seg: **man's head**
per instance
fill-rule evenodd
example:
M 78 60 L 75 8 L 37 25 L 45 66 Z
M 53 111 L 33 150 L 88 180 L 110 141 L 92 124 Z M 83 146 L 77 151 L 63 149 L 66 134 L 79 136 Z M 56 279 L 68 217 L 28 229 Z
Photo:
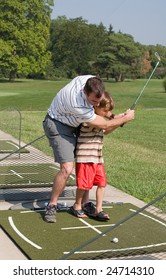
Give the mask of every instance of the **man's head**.
M 104 96 L 104 86 L 103 82 L 100 78 L 96 77 L 93 77 L 88 79 L 84 87 L 84 92 L 86 96 L 89 103 L 94 106 L 99 106 L 100 103 Z

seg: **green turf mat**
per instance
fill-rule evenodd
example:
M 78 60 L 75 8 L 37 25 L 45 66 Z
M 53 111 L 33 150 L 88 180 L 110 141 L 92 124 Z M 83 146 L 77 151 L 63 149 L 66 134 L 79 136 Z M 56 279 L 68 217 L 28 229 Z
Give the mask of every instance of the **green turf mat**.
M 16 164 L 0 166 L 0 189 L 14 188 L 25 187 L 23 188 L 41 187 L 45 187 L 52 186 L 54 177 L 57 172 L 59 171 L 59 167 L 53 164 L 46 163 L 46 164 L 37 163 L 33 164 L 28 163 L 28 164 Z M 71 175 L 67 181 L 67 185 L 75 185 L 75 176 Z
M 17 152 L 17 150 L 20 149 L 19 145 L 10 140 L 0 140 L 0 153 L 11 153 L 15 151 L 16 151 L 17 154 Z M 29 153 L 29 151 L 27 149 L 23 148 L 18 152 L 19 153 Z
M 90 243 L 70 257 L 70 259 L 86 259 L 109 258 L 147 253 L 152 252 L 166 251 L 166 222 L 146 211 L 135 216 L 112 230 L 113 226 L 138 209 L 138 208 L 131 204 L 124 204 L 120 205 L 116 204 L 105 205 L 104 210 L 111 216 L 110 220 L 106 222 L 100 222 L 89 218 L 83 219 L 79 219 L 66 212 L 57 212 L 57 222 L 52 224 L 45 223 L 43 220 L 43 216 L 44 212 L 37 212 L 26 210 L 6 210 L 0 211 L 0 224 L 2 227 L 27 256 L 31 259 L 35 260 L 39 259 L 40 260 L 45 259 L 50 260 L 59 259 L 71 251 L 75 248 L 101 234 L 106 228 L 110 228 L 110 230 L 105 236 L 101 236 L 95 241 Z M 111 242 L 114 237 L 118 237 L 119 241 L 118 243 Z

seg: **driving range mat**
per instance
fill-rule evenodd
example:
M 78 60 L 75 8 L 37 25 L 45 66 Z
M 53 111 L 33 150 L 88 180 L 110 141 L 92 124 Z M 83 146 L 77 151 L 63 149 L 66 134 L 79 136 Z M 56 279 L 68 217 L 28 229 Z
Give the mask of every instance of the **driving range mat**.
M 0 211 L 0 224 L 2 228 L 14 242 L 24 253 L 29 259 L 36 260 L 40 260 L 45 259 L 49 260 L 60 259 L 67 255 L 76 248 L 80 247 L 80 249 L 70 256 L 70 259 L 88 259 L 109 258 L 154 252 L 166 251 L 166 222 L 148 212 L 144 211 L 126 220 L 126 217 L 130 217 L 138 208 L 131 204 L 125 203 L 127 204 L 110 204 L 104 205 L 104 211 L 110 214 L 110 220 L 106 222 L 103 222 L 88 218 L 81 219 L 75 217 L 67 212 L 57 212 L 57 223 L 47 223 L 43 221 L 44 211 L 22 210 L 4 210 Z M 114 244 L 113 239 L 114 237 L 118 238 L 118 242 Z M 86 246 L 79 247 L 83 244 L 86 244 Z M 107 230 L 106 234 L 102 233 Z

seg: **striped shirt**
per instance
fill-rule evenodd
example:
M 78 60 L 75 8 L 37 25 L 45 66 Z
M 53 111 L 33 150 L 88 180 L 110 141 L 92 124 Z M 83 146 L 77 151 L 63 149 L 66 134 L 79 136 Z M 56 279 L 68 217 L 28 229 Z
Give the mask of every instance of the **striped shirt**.
M 48 108 L 48 113 L 50 117 L 70 126 L 74 127 L 78 127 L 81 123 L 85 122 L 89 122 L 95 119 L 96 115 L 94 112 L 93 106 L 90 104 L 86 98 L 86 96 L 83 91 L 86 81 L 90 78 L 94 76 L 90 75 L 85 75 L 83 76 L 79 76 L 75 78 L 57 93 L 52 102 L 49 109 Z
M 80 134 L 77 140 L 77 144 L 75 154 L 76 158 L 76 162 L 86 163 L 90 162 L 93 163 L 102 163 L 104 162 L 102 153 L 103 141 L 103 130 L 101 129 L 90 127 L 83 123 L 80 129 Z

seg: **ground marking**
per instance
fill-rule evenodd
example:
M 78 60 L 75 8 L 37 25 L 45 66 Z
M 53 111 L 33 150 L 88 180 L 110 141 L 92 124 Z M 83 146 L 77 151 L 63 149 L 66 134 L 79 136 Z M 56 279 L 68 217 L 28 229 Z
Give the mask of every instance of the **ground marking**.
M 15 146 L 18 150 L 19 146 L 11 142 L 7 141 L 6 143 L 7 143 L 14 146 Z
M 73 253 L 76 254 L 83 254 L 98 253 L 102 253 L 113 252 L 122 251 L 126 251 L 140 249 L 155 247 L 162 246 L 162 245 L 166 245 L 166 243 L 160 243 L 158 244 L 152 244 L 144 246 L 132 247 L 128 248 L 114 249 L 103 250 L 89 251 L 77 251 Z M 64 254 L 68 254 L 71 252 L 64 252 Z
M 17 172 L 13 170 L 9 170 L 13 172 L 12 174 L 10 173 L 1 173 L 0 176 L 10 176 L 17 175 L 18 177 L 18 174 L 23 178 L 20 174 L 25 175 L 37 175 L 40 173 L 36 172 L 26 173 L 20 172 L 22 173 L 17 173 Z
M 93 226 L 84 220 L 85 219 L 79 218 L 80 221 L 85 224 L 90 228 L 100 234 L 102 234 L 102 232 L 96 229 L 95 226 Z M 104 235 L 103 234 L 103 236 L 104 236 Z
M 157 222 L 166 227 L 166 224 L 157 219 L 152 217 L 148 215 L 143 213 L 138 213 L 141 215 L 153 220 Z M 137 212 L 137 211 L 133 209 L 128 209 L 133 212 Z
M 73 227 L 61 228 L 61 230 L 74 230 L 77 229 L 75 230 L 80 229 L 86 229 L 90 227 L 88 226 L 80 226 L 78 227 Z M 105 224 L 107 225 L 104 224 L 102 225 L 96 225 L 94 226 L 95 228 L 106 227 L 114 226 L 116 224 Z
M 32 245 L 34 247 L 38 249 L 42 249 L 43 248 L 39 246 L 30 240 L 26 237 L 19 231 L 15 225 L 11 216 L 9 216 L 8 219 L 11 226 L 16 233 L 24 240 L 28 243 Z
M 23 175 L 22 177 L 20 174 L 13 170 L 9 170 L 12 172 L 13 172 L 13 174 L 23 179 Z
M 46 210 L 42 209 L 44 210 L 38 209 L 40 210 L 30 210 L 20 211 L 21 214 L 31 213 L 42 212 Z
M 59 170 L 61 169 L 53 166 L 49 166 L 49 168 L 57 170 Z
M 48 166 L 53 169 L 60 170 L 60 169 L 54 166 Z M 74 180 L 75 180 L 75 177 L 71 175 L 69 177 Z

